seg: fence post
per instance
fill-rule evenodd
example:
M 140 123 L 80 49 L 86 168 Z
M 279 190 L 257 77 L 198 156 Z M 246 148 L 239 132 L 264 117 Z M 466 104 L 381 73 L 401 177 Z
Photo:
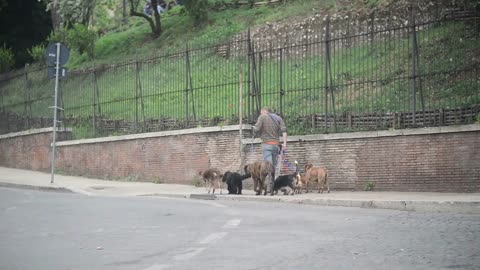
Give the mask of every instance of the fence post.
M 189 119 L 188 100 L 188 95 L 189 83 L 188 66 L 189 50 L 188 46 L 188 42 L 186 43 L 185 60 L 185 125 L 187 129 L 189 126 Z
M 251 60 L 252 74 L 252 111 L 255 115 L 256 117 L 260 112 L 258 94 L 258 82 L 256 78 L 257 78 L 257 71 L 255 53 L 254 46 L 252 41 L 250 37 L 250 31 L 249 33 L 249 49 Z
M 249 123 L 253 122 L 253 111 L 251 108 L 252 104 L 251 100 L 252 94 L 251 76 L 251 61 L 250 57 L 251 52 L 250 47 L 250 28 L 248 28 L 247 37 L 247 82 L 248 86 L 247 89 L 247 101 L 248 119 Z
M 137 82 L 136 82 L 138 86 L 138 93 L 140 97 L 141 106 L 143 123 L 142 132 L 145 132 L 146 128 L 145 110 L 144 105 L 143 92 L 142 87 L 140 74 L 141 66 L 141 62 L 138 62 L 137 60 Z
M 135 106 L 135 118 L 134 127 L 135 133 L 137 133 L 138 125 L 138 86 L 138 79 L 139 75 L 138 64 L 138 56 L 136 56 L 135 67 Z
M 326 24 L 325 46 L 325 72 L 324 76 L 325 94 L 324 106 L 325 106 L 324 124 L 325 132 L 326 134 L 328 131 L 328 80 L 328 53 L 329 49 L 330 29 L 330 19 L 331 18 L 327 17 Z
M 284 94 L 283 83 L 283 48 L 281 48 L 279 54 L 280 52 L 280 56 L 279 79 L 279 92 L 279 106 L 280 114 L 283 114 L 283 97 L 285 93 Z
M 411 82 L 412 88 L 412 119 L 413 123 L 412 124 L 414 128 L 416 125 L 416 88 L 415 84 L 416 80 L 416 64 L 415 62 L 416 58 L 415 54 L 416 54 L 415 48 L 416 36 L 416 29 L 415 18 L 413 12 L 413 6 L 411 6 L 411 16 L 413 36 L 412 41 L 412 80 L 411 78 L 412 84 Z
M 26 128 L 29 129 L 30 127 L 30 117 L 28 111 L 29 101 L 30 103 L 29 96 L 29 91 L 28 72 L 28 64 L 25 64 L 25 71 L 24 75 L 25 75 L 24 90 L 25 94 L 24 97 L 24 112 L 26 119 Z
M 262 107 L 262 97 L 261 93 L 262 83 L 262 71 L 263 57 L 262 53 L 259 53 L 259 60 L 258 75 L 258 79 L 257 84 L 258 82 L 257 93 L 257 109 L 259 112 Z
M 92 123 L 93 129 L 93 134 L 95 138 L 96 136 L 96 115 L 97 97 L 97 93 L 96 89 L 97 87 L 96 72 L 95 61 L 93 64 L 93 90 L 93 107 L 92 105 L 93 113 L 93 125 Z
M 193 119 L 196 124 L 197 120 L 195 107 L 195 103 L 193 91 L 193 81 L 191 73 L 191 68 L 190 55 L 187 49 L 186 59 L 187 61 L 187 75 L 186 75 L 189 82 L 187 85 L 187 97 L 189 92 L 190 92 L 191 96 L 192 107 Z M 187 103 L 187 108 L 188 106 L 188 101 Z
M 413 7 L 412 9 L 412 18 L 414 26 L 413 31 L 413 41 L 412 39 L 413 45 L 413 49 L 415 56 L 415 60 L 416 62 L 414 63 L 415 67 L 415 80 L 416 78 L 418 73 L 420 73 L 420 76 L 418 76 L 419 82 L 419 86 L 420 100 L 422 109 L 423 119 L 423 126 L 427 125 L 426 124 L 425 111 L 425 107 L 424 102 L 422 76 L 421 77 L 420 64 L 419 51 L 417 38 L 417 34 L 415 24 L 415 19 L 413 11 Z

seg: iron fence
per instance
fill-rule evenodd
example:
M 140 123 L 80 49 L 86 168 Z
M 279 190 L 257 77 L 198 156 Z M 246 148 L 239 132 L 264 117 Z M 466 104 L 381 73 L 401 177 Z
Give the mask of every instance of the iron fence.
M 304 29 L 267 38 L 247 32 L 222 43 L 197 46 L 187 45 L 174 53 L 162 54 L 111 65 L 95 65 L 87 69 L 72 71 L 68 78 L 60 82 L 61 126 L 73 128 L 75 138 L 94 137 L 218 125 L 237 124 L 239 120 L 239 94 L 243 95 L 243 121 L 254 123 L 261 107 L 269 106 L 284 117 L 291 134 L 298 134 L 448 125 L 470 123 L 474 121 L 480 111 L 479 70 L 480 65 L 479 18 L 476 14 L 438 18 L 420 18 L 412 11 L 408 21 L 386 17 L 361 20 L 347 17 L 318 20 Z M 0 110 L 2 119 L 0 129 L 3 133 L 51 125 L 53 98 L 53 80 L 48 80 L 45 68 L 30 69 L 0 81 Z M 240 94 L 240 83 L 244 90 Z

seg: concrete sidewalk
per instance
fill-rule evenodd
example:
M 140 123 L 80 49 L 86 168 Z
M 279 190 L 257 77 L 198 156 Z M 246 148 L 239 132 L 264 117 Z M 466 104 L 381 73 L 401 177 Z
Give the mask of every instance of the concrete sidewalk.
M 243 195 L 216 195 L 217 200 L 255 201 L 280 202 L 315 205 L 391 209 L 413 211 L 444 212 L 471 214 L 480 214 L 480 193 L 445 193 L 381 192 L 347 192 L 333 191 L 329 194 L 321 194 L 313 193 L 290 196 L 279 195 L 273 196 L 255 196 L 253 191 L 245 189 Z M 73 192 L 91 196 L 158 196 L 182 198 L 189 198 L 193 194 L 206 194 L 205 188 L 186 185 L 170 184 L 159 184 L 139 182 L 132 182 L 110 181 L 62 175 L 55 175 L 55 183 L 50 185 L 50 174 L 41 172 L 0 167 L 0 187 L 10 187 Z

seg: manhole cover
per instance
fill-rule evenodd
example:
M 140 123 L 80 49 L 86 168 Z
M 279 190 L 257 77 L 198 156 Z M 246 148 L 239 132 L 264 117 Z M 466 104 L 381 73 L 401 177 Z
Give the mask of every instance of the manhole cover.
M 104 186 L 93 186 L 89 188 L 96 190 L 101 190 L 110 188 L 112 187 Z
M 217 197 L 213 194 L 191 194 L 190 197 L 191 199 L 195 199 L 210 200 L 215 200 L 216 198 Z

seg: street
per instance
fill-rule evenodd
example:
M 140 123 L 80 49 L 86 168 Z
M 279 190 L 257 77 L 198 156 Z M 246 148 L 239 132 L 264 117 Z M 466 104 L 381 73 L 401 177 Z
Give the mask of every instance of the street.
M 281 203 L 197 200 L 156 197 L 112 197 L 86 196 L 77 194 L 0 188 L 0 270 L 27 269 L 133 269 L 146 270 L 175 269 L 402 269 L 480 269 L 480 216 L 443 213 L 425 213 L 389 210 L 314 206 Z

